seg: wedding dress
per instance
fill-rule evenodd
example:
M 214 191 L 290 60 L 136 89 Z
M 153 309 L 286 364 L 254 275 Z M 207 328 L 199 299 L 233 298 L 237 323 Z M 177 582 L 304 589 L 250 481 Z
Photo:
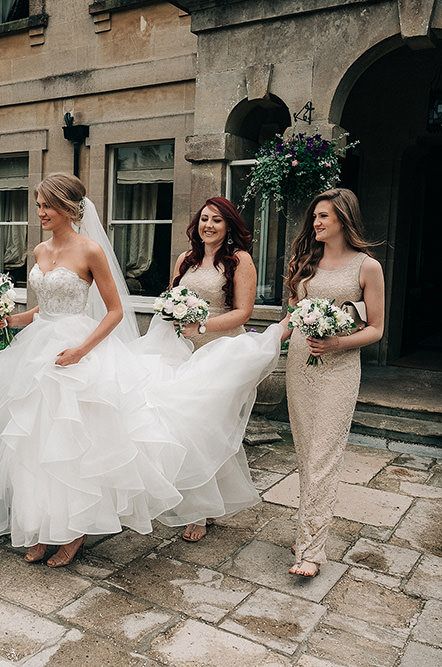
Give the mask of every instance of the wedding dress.
M 53 362 L 63 349 L 79 346 L 98 325 L 86 312 L 90 285 L 73 271 L 60 266 L 44 274 L 37 263 L 32 269 L 28 279 L 38 298 L 39 312 L 32 323 L 23 329 L 0 355 L 0 534 L 10 533 L 13 546 L 67 543 L 84 534 L 103 534 L 119 532 L 123 524 L 141 533 L 150 533 L 154 517 L 170 525 L 180 525 L 209 516 L 218 516 L 243 509 L 260 500 L 252 485 L 240 442 L 253 404 L 256 384 L 275 367 L 279 354 L 280 326 L 274 324 L 263 334 L 252 333 L 216 340 L 192 354 L 187 341 L 178 338 L 171 323 L 155 318 L 147 335 L 127 343 L 114 331 L 75 365 L 58 366 Z

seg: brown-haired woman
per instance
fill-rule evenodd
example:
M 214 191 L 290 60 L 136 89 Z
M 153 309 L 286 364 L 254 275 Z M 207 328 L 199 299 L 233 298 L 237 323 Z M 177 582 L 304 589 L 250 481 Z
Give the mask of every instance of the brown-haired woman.
M 210 316 L 204 328 L 193 323 L 185 326 L 184 335 L 192 341 L 196 349 L 209 342 L 223 336 L 235 336 L 245 331 L 243 326 L 252 314 L 256 290 L 256 270 L 251 256 L 248 251 L 251 244 L 251 235 L 233 203 L 222 197 L 214 197 L 207 200 L 193 218 L 187 230 L 187 234 L 192 248 L 178 257 L 173 274 L 173 285 L 182 285 L 194 291 L 202 298 L 209 302 Z M 206 521 L 188 524 L 183 534 L 183 538 L 188 541 L 199 541 L 206 533 Z M 250 505 L 254 504 L 260 500 L 254 489 L 247 472 L 244 484 L 249 485 Z
M 304 298 L 329 298 L 339 307 L 344 301 L 364 301 L 367 313 L 367 327 L 347 337 L 332 336 L 321 340 L 304 337 L 295 329 L 290 340 L 287 367 L 287 391 L 290 421 L 298 459 L 300 483 L 300 503 L 296 541 L 292 548 L 297 560 L 288 572 L 305 576 L 314 576 L 319 573 L 320 564 L 326 562 L 325 545 L 333 513 L 342 461 L 360 384 L 360 348 L 379 341 L 383 333 L 384 311 L 384 284 L 381 266 L 369 253 L 369 243 L 364 240 L 358 200 L 351 190 L 337 188 L 317 195 L 308 207 L 303 228 L 294 243 L 288 278 L 291 305 Z M 324 364 L 317 366 L 306 366 L 309 353 L 323 358 Z

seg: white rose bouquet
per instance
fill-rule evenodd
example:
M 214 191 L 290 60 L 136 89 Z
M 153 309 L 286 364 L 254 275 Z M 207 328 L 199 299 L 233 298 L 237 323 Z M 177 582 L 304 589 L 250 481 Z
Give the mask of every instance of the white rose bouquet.
M 291 314 L 288 327 L 292 329 L 297 327 L 304 336 L 319 339 L 339 334 L 349 335 L 357 327 L 350 315 L 340 308 L 334 305 L 333 301 L 326 299 L 304 299 L 298 302 L 294 308 L 288 307 Z M 323 361 L 321 357 L 317 357 L 311 354 L 307 361 L 307 365 L 312 365 L 316 366 Z
M 196 293 L 184 287 L 176 286 L 162 293 L 155 301 L 153 307 L 155 311 L 160 314 L 163 319 L 178 322 L 177 333 L 179 337 L 182 333 L 182 325 L 193 323 L 205 324 L 209 316 L 209 306 L 207 302 L 199 297 Z
M 16 295 L 12 281 L 8 274 L 0 274 L 0 321 L 4 321 L 4 318 L 12 313 L 15 307 L 15 301 Z M 3 349 L 9 345 L 12 339 L 12 335 L 7 325 L 0 329 L 0 349 Z

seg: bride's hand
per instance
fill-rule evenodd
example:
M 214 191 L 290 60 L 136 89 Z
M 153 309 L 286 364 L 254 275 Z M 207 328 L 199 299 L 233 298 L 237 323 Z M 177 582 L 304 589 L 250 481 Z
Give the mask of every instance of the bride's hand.
M 66 366 L 78 363 L 82 358 L 84 356 L 78 348 L 71 348 L 61 351 L 57 356 L 55 363 L 55 365 Z
M 282 328 L 281 341 L 281 342 L 285 342 L 291 335 L 293 330 L 288 328 L 288 324 L 290 319 L 290 313 L 288 313 L 284 319 L 279 322 Z

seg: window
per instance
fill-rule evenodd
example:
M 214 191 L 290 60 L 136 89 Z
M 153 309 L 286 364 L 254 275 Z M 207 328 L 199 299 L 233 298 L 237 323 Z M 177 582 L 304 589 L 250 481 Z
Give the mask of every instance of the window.
M 174 152 L 174 142 L 165 142 L 130 144 L 113 147 L 111 151 L 111 191 L 109 195 L 109 230 L 114 249 L 124 275 L 130 294 L 144 297 L 155 297 L 168 286 L 170 271 Z
M 18 20 L 29 16 L 29 0 L 0 0 L 0 23 Z
M 11 156 L 0 156 L 0 272 L 8 272 L 17 288 L 26 288 L 27 231 L 28 209 L 28 157 L 23 155 L 15 155 Z
M 284 260 L 286 224 L 285 216 L 276 212 L 273 204 L 267 200 L 260 197 L 249 202 L 241 213 L 253 235 L 253 257 L 258 274 L 256 300 L 256 305 L 267 305 L 280 306 L 282 301 Z M 240 204 L 247 187 L 247 178 L 255 159 L 232 161 L 229 166 L 227 184 L 227 195 L 236 205 Z

